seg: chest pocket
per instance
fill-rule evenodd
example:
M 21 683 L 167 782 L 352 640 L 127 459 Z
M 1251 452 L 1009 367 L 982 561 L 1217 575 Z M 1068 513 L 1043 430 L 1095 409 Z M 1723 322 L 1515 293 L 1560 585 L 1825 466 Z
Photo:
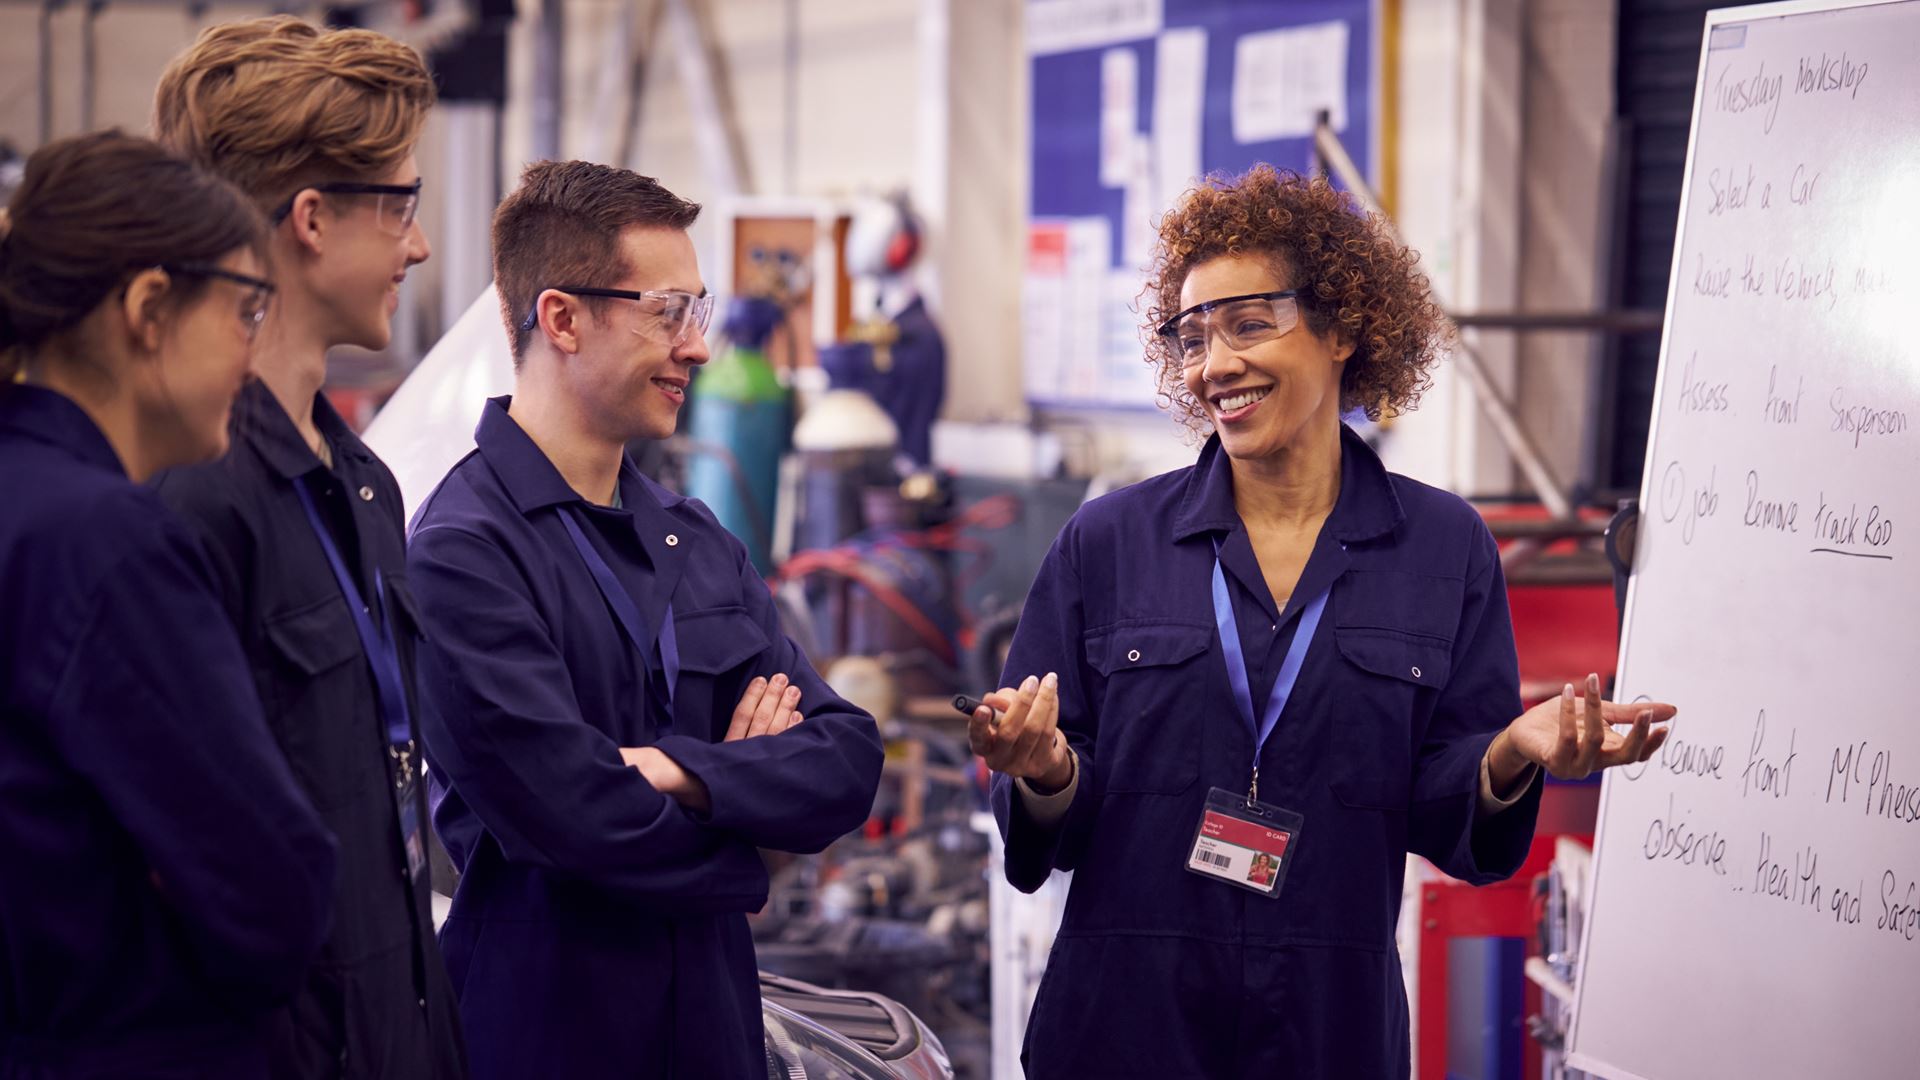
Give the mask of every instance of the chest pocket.
M 1450 676 L 1453 636 L 1459 620 L 1464 585 L 1457 579 L 1389 572 L 1356 572 L 1342 583 L 1335 620 L 1335 641 L 1353 687 L 1336 728 L 1333 794 L 1350 808 L 1404 811 L 1410 799 L 1415 740 Z
M 351 721 L 366 714 L 366 707 L 355 702 L 360 682 L 351 664 L 365 664 L 359 640 L 345 600 L 336 591 L 316 603 L 267 619 L 263 628 L 274 659 L 261 688 L 270 726 L 294 773 L 322 813 L 341 804 L 360 788 L 360 769 L 377 737 L 371 720 L 363 728 Z
M 1210 626 L 1162 622 L 1144 622 L 1112 626 L 1085 637 L 1086 662 L 1103 678 L 1098 701 L 1097 763 L 1107 793 L 1178 794 L 1197 782 L 1206 734 L 1203 700 L 1208 683 L 1203 667 L 1208 661 L 1213 632 Z
M 768 636 L 742 606 L 730 606 L 675 613 L 675 625 L 681 665 L 674 700 L 675 730 L 716 740 L 723 736 L 745 682 L 745 672 L 740 670 L 769 648 Z
M 344 599 L 336 593 L 306 607 L 268 619 L 265 624 L 266 637 L 281 661 L 294 672 L 310 679 L 358 656 L 361 647 Z

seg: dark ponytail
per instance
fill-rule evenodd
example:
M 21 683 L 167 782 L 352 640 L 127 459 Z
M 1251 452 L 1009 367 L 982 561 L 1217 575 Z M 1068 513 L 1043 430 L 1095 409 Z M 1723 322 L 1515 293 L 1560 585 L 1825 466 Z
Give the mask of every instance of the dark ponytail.
M 53 141 L 32 154 L 0 223 L 0 382 L 11 380 L 26 357 L 51 338 L 74 327 L 134 273 L 166 262 L 213 262 L 245 246 L 265 255 L 265 225 L 257 208 L 231 184 L 172 155 L 150 140 L 110 130 Z M 199 278 L 180 279 L 178 297 L 186 300 L 206 284 Z

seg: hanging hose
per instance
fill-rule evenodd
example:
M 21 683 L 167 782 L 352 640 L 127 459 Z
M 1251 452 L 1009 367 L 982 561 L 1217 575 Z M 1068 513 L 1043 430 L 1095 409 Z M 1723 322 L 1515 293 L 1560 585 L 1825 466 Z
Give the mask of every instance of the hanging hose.
M 923 531 L 890 533 L 882 537 L 832 548 L 798 552 L 778 568 L 771 581 L 776 584 L 828 573 L 857 583 L 867 589 L 875 599 L 902 621 L 943 663 L 951 667 L 957 664 L 955 644 L 930 616 L 889 579 L 888 569 L 878 564 L 896 549 L 965 553 L 975 556 L 966 574 L 957 577 L 952 590 L 953 605 L 961 624 L 957 635 L 963 648 L 971 648 L 975 622 L 963 599 L 964 589 L 978 579 L 990 562 L 990 547 L 983 542 L 963 536 L 965 529 L 994 529 L 1005 528 L 1020 517 L 1021 500 L 1011 495 L 997 495 L 971 505 L 949 521 Z

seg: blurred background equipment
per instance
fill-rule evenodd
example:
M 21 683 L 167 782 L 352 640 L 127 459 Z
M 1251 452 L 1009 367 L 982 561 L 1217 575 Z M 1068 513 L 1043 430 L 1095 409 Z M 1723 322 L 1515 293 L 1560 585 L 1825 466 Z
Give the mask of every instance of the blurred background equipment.
M 946 345 L 911 274 L 924 245 L 921 227 L 902 192 L 886 199 L 867 199 L 856 209 L 845 241 L 848 270 L 875 294 L 872 307 L 853 327 L 851 337 L 870 346 L 870 351 L 849 353 L 850 369 L 839 378 L 836 385 L 859 386 L 872 396 L 890 416 L 899 432 L 901 451 L 917 469 L 931 466 L 931 429 L 944 401 L 946 382 Z
M 789 395 L 765 354 L 767 342 L 786 314 L 780 293 L 744 295 L 730 303 L 713 359 L 697 372 L 690 394 L 691 419 L 682 423 L 692 430 L 682 439 L 693 460 L 688 463 L 685 493 L 706 502 L 723 526 L 745 542 L 756 568 L 764 574 L 772 570 L 771 544 L 780 461 L 786 450 L 791 426 Z

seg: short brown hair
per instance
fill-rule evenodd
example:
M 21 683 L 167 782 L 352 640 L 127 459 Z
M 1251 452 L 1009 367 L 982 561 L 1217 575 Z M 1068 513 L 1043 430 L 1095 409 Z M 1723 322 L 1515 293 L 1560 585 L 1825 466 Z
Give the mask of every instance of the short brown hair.
M 1410 410 L 1431 384 L 1430 371 L 1451 344 L 1453 327 L 1432 298 L 1427 277 L 1417 269 L 1418 254 L 1396 240 L 1384 219 L 1363 213 L 1350 196 L 1326 181 L 1260 164 L 1242 176 L 1214 176 L 1186 194 L 1158 225 L 1158 239 L 1147 288 L 1145 320 L 1148 362 L 1156 365 L 1160 402 L 1191 430 L 1203 431 L 1209 423 L 1201 406 L 1185 388 L 1182 358 L 1156 329 L 1180 310 L 1180 293 L 1188 273 L 1199 264 L 1221 256 L 1257 255 L 1269 259 L 1289 287 L 1306 291 L 1299 304 L 1304 324 L 1318 336 L 1336 328 L 1355 344 L 1355 352 L 1345 363 L 1341 384 L 1341 410 L 1361 408 L 1375 420 L 1388 411 Z
M 626 266 L 618 241 L 623 230 L 633 227 L 686 230 L 694 223 L 702 207 L 672 194 L 655 179 L 610 166 L 575 160 L 535 162 L 524 171 L 519 187 L 497 207 L 492 222 L 493 270 L 503 319 L 509 334 L 517 366 L 533 333 L 520 327 L 541 290 L 563 285 L 607 287 L 627 276 L 633 268 Z M 597 315 L 603 302 L 590 296 L 584 300 Z
M 265 226 L 259 212 L 236 187 L 203 169 L 170 154 L 150 140 L 113 130 L 50 141 L 27 159 L 23 180 L 0 217 L 0 383 L 10 377 L 26 354 L 79 323 L 135 273 L 158 265 L 211 264 L 241 248 L 264 249 Z M 205 277 L 186 274 L 170 294 L 183 304 L 204 289 Z
M 153 124 L 161 143 L 234 181 L 263 207 L 272 206 L 306 185 L 328 181 L 368 181 L 392 172 L 411 151 L 436 94 L 430 72 L 417 50 L 383 35 L 360 29 L 323 31 L 290 15 L 245 20 L 211 27 L 166 68 L 156 92 Z

